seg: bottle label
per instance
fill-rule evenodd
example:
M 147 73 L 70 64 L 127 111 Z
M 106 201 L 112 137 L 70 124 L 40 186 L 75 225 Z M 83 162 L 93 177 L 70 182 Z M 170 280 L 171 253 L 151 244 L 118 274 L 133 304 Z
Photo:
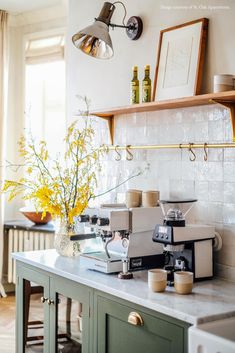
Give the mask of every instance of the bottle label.
M 134 104 L 139 103 L 139 86 L 135 84 L 132 84 L 131 91 L 131 104 Z
M 142 102 L 150 102 L 151 100 L 151 85 L 143 85 L 142 92 Z

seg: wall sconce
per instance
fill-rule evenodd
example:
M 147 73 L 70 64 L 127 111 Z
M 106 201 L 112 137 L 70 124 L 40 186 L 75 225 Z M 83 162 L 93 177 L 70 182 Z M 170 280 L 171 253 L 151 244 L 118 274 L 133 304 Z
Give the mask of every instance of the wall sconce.
M 81 50 L 86 54 L 96 58 L 103 59 L 110 59 L 113 55 L 113 47 L 111 38 L 109 34 L 109 27 L 113 28 L 117 27 L 121 28 L 125 28 L 128 37 L 133 40 L 137 40 L 141 35 L 143 27 L 142 21 L 140 17 L 134 16 L 129 18 L 126 24 L 124 23 L 127 12 L 124 4 L 120 0 L 113 3 L 105 2 L 99 15 L 95 20 L 94 24 L 83 29 L 77 33 L 73 35 L 72 40 L 75 46 Z M 125 13 L 123 18 L 122 25 L 113 24 L 110 22 L 112 16 L 115 9 L 115 4 L 119 4 L 118 3 L 122 5 L 124 9 Z

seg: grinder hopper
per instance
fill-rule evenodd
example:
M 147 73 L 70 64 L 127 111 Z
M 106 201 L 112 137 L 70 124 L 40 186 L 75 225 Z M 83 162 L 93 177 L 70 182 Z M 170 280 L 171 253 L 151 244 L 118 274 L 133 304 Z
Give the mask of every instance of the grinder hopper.
M 185 218 L 194 205 L 194 203 L 198 200 L 196 199 L 191 199 L 177 200 L 171 199 L 173 200 L 160 200 L 160 204 L 164 217 L 164 225 L 172 226 L 177 227 L 185 227 Z

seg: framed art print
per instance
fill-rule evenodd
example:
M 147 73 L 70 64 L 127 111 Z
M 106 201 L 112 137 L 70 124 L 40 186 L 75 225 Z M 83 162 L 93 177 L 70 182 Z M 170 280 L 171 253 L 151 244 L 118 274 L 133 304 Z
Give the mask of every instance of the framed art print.
M 204 59 L 208 25 L 208 19 L 204 18 L 196 20 L 160 31 L 160 35 L 158 53 L 154 84 L 153 96 L 153 100 L 164 100 L 192 96 L 200 93 L 203 65 Z

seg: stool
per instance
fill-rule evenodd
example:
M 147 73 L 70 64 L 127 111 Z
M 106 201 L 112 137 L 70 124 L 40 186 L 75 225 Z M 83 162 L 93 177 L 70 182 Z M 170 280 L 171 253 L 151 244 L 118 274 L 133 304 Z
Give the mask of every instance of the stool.
M 35 329 L 42 329 L 43 327 L 43 321 L 38 320 L 30 321 L 29 322 L 29 318 L 30 298 L 32 294 L 39 294 L 43 295 L 44 290 L 42 286 L 31 286 L 31 285 L 30 281 L 26 280 L 24 280 L 24 347 L 28 342 L 37 341 L 43 341 L 44 337 L 44 336 L 40 335 L 36 336 L 28 336 L 28 329 L 33 327 L 31 326 L 36 326 Z M 69 339 L 71 336 L 71 321 L 70 323 L 71 315 L 72 298 L 67 298 L 66 309 L 66 333 L 62 333 L 57 335 L 58 338 L 65 338 Z

